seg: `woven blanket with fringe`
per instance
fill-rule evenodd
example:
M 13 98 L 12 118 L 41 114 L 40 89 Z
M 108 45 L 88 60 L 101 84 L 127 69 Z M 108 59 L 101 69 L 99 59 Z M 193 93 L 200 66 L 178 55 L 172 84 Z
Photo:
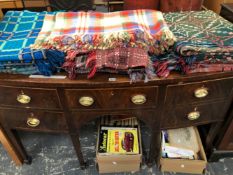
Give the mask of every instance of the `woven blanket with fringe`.
M 39 73 L 46 75 L 51 75 L 52 73 L 57 71 L 57 67 L 59 67 L 63 64 L 64 60 L 64 53 L 55 52 L 55 53 L 51 50 L 45 50 L 41 49 L 39 50 L 35 49 L 31 49 L 29 46 L 35 42 L 35 40 L 39 33 L 42 27 L 45 15 L 53 12 L 41 12 L 19 11 L 8 11 L 5 15 L 3 19 L 0 23 L 0 62 L 1 68 L 7 67 L 9 72 L 11 68 L 13 72 L 16 67 L 22 64 L 21 68 L 25 68 L 25 63 L 31 63 L 38 67 Z M 33 71 L 26 71 L 22 74 L 27 74 Z M 6 66 L 10 64 L 12 66 Z
M 88 76 L 93 76 L 95 72 L 104 73 L 118 74 L 125 75 L 129 75 L 131 82 L 135 82 L 143 80 L 146 82 L 150 80 L 151 78 L 155 77 L 154 70 L 151 60 L 147 59 L 148 55 L 142 50 L 138 52 L 142 57 L 140 58 L 138 64 L 135 58 L 137 58 L 137 56 L 133 56 L 138 54 L 136 53 L 130 53 L 130 56 L 124 55 L 123 54 L 125 53 L 121 53 L 122 57 L 126 58 L 126 60 L 129 60 L 129 57 L 134 59 L 135 64 L 133 63 L 129 63 L 121 62 L 120 60 L 124 58 L 117 59 L 119 58 L 119 56 L 116 60 L 118 60 L 119 64 L 117 65 L 113 65 L 111 60 L 110 62 L 109 60 L 114 53 L 119 52 L 119 49 L 113 49 L 109 55 L 109 51 L 97 53 L 99 56 L 102 55 L 106 58 L 104 63 L 100 60 L 99 60 L 93 73 L 93 66 L 96 64 L 91 61 L 91 62 L 88 63 L 88 61 L 90 57 L 92 58 L 96 58 L 96 52 L 94 55 L 93 53 L 89 54 L 83 54 L 78 56 L 73 60 L 66 61 L 63 65 L 63 67 L 68 73 L 68 77 L 71 79 L 75 79 L 80 74 L 88 74 Z M 129 52 L 135 48 L 126 48 Z M 116 69 L 119 65 L 122 68 Z M 89 65 L 90 66 L 87 66 L 87 62 Z M 114 62 L 116 62 L 115 59 L 114 58 Z M 143 62 L 144 63 L 139 63 L 139 62 Z
M 233 59 L 233 24 L 221 17 L 217 14 L 211 11 L 207 10 L 208 11 L 197 11 L 174 13 L 170 13 L 164 14 L 164 17 L 169 26 L 170 29 L 174 34 L 177 39 L 177 41 L 174 47 L 176 52 L 180 55 L 184 57 L 191 57 L 192 61 L 188 63 L 192 63 L 196 61 L 200 61 L 207 60 L 212 62 L 214 61 L 218 61 L 222 59 L 229 60 L 229 63 L 232 63 Z
M 128 47 L 130 48 L 119 48 L 103 50 L 97 50 L 90 54 L 89 54 L 86 65 L 87 68 L 91 68 L 91 70 L 88 76 L 88 78 L 89 78 L 93 77 L 96 71 L 100 69 L 107 68 L 111 68 L 117 70 L 127 70 L 131 68 L 143 67 L 144 68 L 148 66 L 149 62 L 149 58 L 148 53 L 144 49 L 136 48 L 132 48 Z
M 156 54 L 160 54 L 165 52 L 174 44 L 175 38 L 173 34 L 169 29 L 165 21 L 161 12 L 150 10 L 130 10 L 128 11 L 124 11 L 107 13 L 95 12 L 59 12 L 53 17 L 46 17 L 43 27 L 32 48 L 55 48 L 59 50 L 67 52 L 67 58 L 73 59 L 78 53 L 86 53 L 93 50 L 98 49 L 104 50 L 119 47 L 138 47 L 143 48 L 152 53 Z
M 172 71 L 184 72 L 184 70 L 186 67 L 185 61 L 178 55 L 174 52 L 172 52 L 162 55 L 159 56 L 153 55 L 150 56 L 150 60 L 152 61 L 155 71 L 155 72 L 158 77 L 165 78 L 169 76 Z

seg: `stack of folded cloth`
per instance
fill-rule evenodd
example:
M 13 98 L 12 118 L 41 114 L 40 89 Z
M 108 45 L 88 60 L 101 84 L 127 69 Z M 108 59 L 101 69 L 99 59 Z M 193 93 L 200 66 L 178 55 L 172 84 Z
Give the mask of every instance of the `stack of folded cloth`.
M 78 74 L 88 74 L 88 78 L 92 78 L 96 72 L 104 72 L 122 74 L 128 74 L 133 82 L 142 79 L 146 81 L 156 75 L 160 77 L 167 77 L 171 71 L 178 71 L 187 74 L 201 72 L 233 71 L 233 24 L 211 11 L 197 11 L 161 14 L 163 13 L 152 10 L 130 10 L 125 11 L 108 13 L 94 12 L 47 12 L 11 11 L 7 12 L 0 24 L 0 72 L 27 74 L 37 74 L 50 75 L 56 72 L 62 68 L 66 70 L 71 79 L 75 79 Z
M 58 68 L 62 66 L 65 57 L 64 53 L 56 51 L 50 50 L 45 50 L 41 49 L 39 50 L 30 48 L 30 45 L 33 44 L 41 29 L 45 15 L 49 13 L 54 14 L 50 12 L 41 12 L 39 13 L 27 11 L 8 11 L 0 23 L 0 72 L 14 73 L 25 74 L 39 74 L 50 75 L 57 72 Z
M 168 28 L 161 12 L 150 10 L 130 10 L 128 11 L 114 12 L 110 13 L 90 12 L 59 12 L 53 15 L 46 15 L 42 29 L 32 48 L 37 49 L 56 49 L 65 52 L 67 55 L 63 67 L 69 74 L 70 78 L 75 78 L 78 73 L 88 73 L 88 79 L 94 76 L 96 72 L 124 73 L 130 75 L 132 81 L 134 81 L 142 78 L 147 79 L 152 77 L 154 72 L 151 60 L 148 54 L 153 55 L 162 55 L 169 51 L 175 40 L 173 33 Z
M 174 46 L 173 52 L 168 55 L 173 55 L 171 59 L 165 59 L 169 56 L 165 56 L 162 62 L 167 64 L 165 66 L 158 61 L 155 62 L 156 65 L 161 65 L 158 70 L 163 70 L 164 66 L 167 72 L 176 69 L 188 74 L 192 73 L 203 72 L 216 72 L 233 71 L 233 24 L 211 11 L 207 10 L 208 11 L 194 11 L 189 12 L 169 13 L 163 15 L 170 29 L 174 34 L 177 39 L 177 41 Z

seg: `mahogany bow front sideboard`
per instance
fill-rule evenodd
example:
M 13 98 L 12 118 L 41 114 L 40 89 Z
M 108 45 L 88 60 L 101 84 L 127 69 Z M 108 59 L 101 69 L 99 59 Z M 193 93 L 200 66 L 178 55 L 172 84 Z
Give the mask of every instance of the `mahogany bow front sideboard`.
M 79 80 L 59 79 L 36 79 L 21 75 L 14 75 L 0 74 L 0 124 L 3 130 L 10 142 L 19 159 L 26 163 L 30 163 L 30 156 L 28 156 L 17 134 L 17 130 L 49 132 L 62 132 L 70 135 L 82 168 L 85 168 L 85 157 L 83 157 L 79 140 L 79 132 L 83 125 L 92 120 L 104 115 L 127 115 L 134 116 L 147 125 L 151 131 L 150 148 L 147 160 L 148 165 L 152 165 L 160 157 L 160 149 L 161 129 L 167 129 L 210 124 L 210 128 L 205 141 L 206 149 L 211 149 L 213 141 L 220 127 L 224 122 L 228 116 L 226 114 L 230 107 L 233 96 L 233 72 L 215 73 L 195 74 L 187 76 L 175 74 L 170 75 L 167 79 L 154 79 L 146 83 L 142 81 L 130 84 L 129 78 L 123 76 L 111 74 L 98 74 L 94 79 L 88 80 L 85 75 L 79 76 Z

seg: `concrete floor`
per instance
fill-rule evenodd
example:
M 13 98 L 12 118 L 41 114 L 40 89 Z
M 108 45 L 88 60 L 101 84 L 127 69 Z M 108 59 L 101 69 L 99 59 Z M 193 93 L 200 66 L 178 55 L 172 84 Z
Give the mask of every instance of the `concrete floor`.
M 89 124 L 82 130 L 81 137 L 81 142 L 84 156 L 87 160 L 88 158 L 89 166 L 86 170 L 81 170 L 74 150 L 70 139 L 68 135 L 62 134 L 55 134 L 33 133 L 19 132 L 22 141 L 26 148 L 28 154 L 32 156 L 33 160 L 31 165 L 24 165 L 20 167 L 16 167 L 0 144 L 0 175 L 97 175 L 98 171 L 96 170 L 95 153 L 96 138 L 97 134 L 95 124 L 94 122 Z M 233 175 L 233 159 L 222 159 L 216 163 L 209 163 L 205 175 Z M 149 168 L 145 165 L 142 165 L 140 172 L 124 173 L 116 173 L 119 175 L 126 175 L 130 174 L 139 175 L 171 175 L 176 173 L 163 173 L 158 170 L 156 166 Z M 147 129 L 148 128 L 142 126 L 142 132 L 143 146 L 146 153 L 148 151 L 149 139 L 150 134 Z M 177 175 L 185 175 L 183 174 L 177 173 Z

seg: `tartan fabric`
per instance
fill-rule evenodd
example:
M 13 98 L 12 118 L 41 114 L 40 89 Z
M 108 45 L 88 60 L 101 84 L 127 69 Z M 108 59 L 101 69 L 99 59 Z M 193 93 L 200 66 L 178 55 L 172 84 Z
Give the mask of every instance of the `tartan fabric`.
M 76 57 L 73 61 L 66 61 L 63 65 L 63 69 L 68 73 L 68 77 L 71 79 L 73 79 L 77 78 L 79 74 L 89 74 L 91 70 L 91 68 L 86 68 L 86 64 L 88 56 L 88 54 L 83 54 L 85 55 L 80 55 Z M 126 75 L 128 74 L 128 70 L 119 70 L 108 68 L 105 68 L 97 70 L 97 72 L 104 73 L 122 74 Z M 136 69 L 139 71 L 142 69 Z
M 181 57 L 174 52 L 171 52 L 164 55 L 156 56 L 157 55 L 152 55 L 150 56 L 150 60 L 152 61 L 155 71 L 156 75 L 159 77 L 165 78 L 169 76 L 170 74 L 170 72 L 175 71 L 184 72 L 186 67 L 185 64 L 184 60 L 180 58 Z
M 57 54 L 47 54 L 48 51 L 42 49 L 38 50 L 39 49 L 31 49 L 30 45 L 34 43 L 36 38 L 38 35 L 42 27 L 44 18 L 46 14 L 53 13 L 55 12 L 42 12 L 18 11 L 8 11 L 0 23 L 0 62 L 3 66 L 4 63 L 11 64 L 18 64 L 16 65 L 27 63 L 31 63 L 35 64 L 38 68 L 41 74 L 50 75 L 54 72 L 56 72 L 56 67 L 61 65 L 64 61 L 64 56 L 54 58 L 54 55 L 57 56 Z M 31 71 L 24 71 L 28 73 Z M 14 69 L 12 66 L 12 72 Z M 49 51 L 50 53 L 53 51 Z
M 108 66 L 104 65 L 103 67 L 96 69 L 96 72 L 103 73 L 121 74 L 125 75 L 129 75 L 132 82 L 134 82 L 139 81 L 143 79 L 146 81 L 150 81 L 148 80 L 155 76 L 154 71 L 152 64 L 153 63 L 149 60 L 147 59 L 142 63 L 146 65 L 138 64 L 141 66 L 137 67 L 131 66 L 126 67 L 122 61 L 122 66 L 124 66 L 124 68 L 120 69 L 116 69 L 117 66 L 113 66 L 112 63 Z M 90 58 L 89 54 L 83 54 L 78 56 L 73 60 L 68 60 L 63 64 L 63 68 L 68 72 L 68 77 L 71 79 L 75 79 L 80 74 L 86 74 L 90 75 L 90 73 L 92 70 L 94 64 L 89 67 L 85 66 L 87 65 L 88 58 L 89 60 Z M 90 56 L 93 57 L 93 54 Z M 140 58 L 141 62 L 142 58 Z
M 145 67 L 147 67 L 149 62 L 149 57 L 146 50 L 138 48 L 114 48 L 116 49 L 101 50 L 97 50 L 89 55 L 87 59 L 86 66 L 88 68 L 92 67 L 88 77 L 90 78 L 93 77 L 96 71 L 103 68 L 109 68 L 119 70 L 126 70 L 130 68 Z
M 29 48 L 30 44 L 34 43 L 35 40 L 40 31 L 41 28 L 43 24 L 43 20 L 46 13 L 46 12 L 39 13 L 27 11 L 8 11 L 1 22 L 0 23 L 0 61 L 2 62 L 9 61 L 13 62 L 15 61 L 28 62 L 32 62 L 32 60 L 39 59 L 46 59 L 46 57 L 43 51 L 39 50 L 32 50 Z
M 208 72 L 226 72 L 233 71 L 233 64 L 225 64 L 221 63 L 217 64 L 218 63 L 213 64 L 199 63 L 194 63 L 186 73 L 189 74 L 195 73 Z
M 156 54 L 164 53 L 174 44 L 175 38 L 172 32 L 169 30 L 161 12 L 150 10 L 130 10 L 128 11 L 124 11 L 108 13 L 94 12 L 58 12 L 55 17 L 45 18 L 45 24 L 51 24 L 49 25 L 43 25 L 42 29 L 35 43 L 32 47 L 35 48 L 55 48 L 67 52 L 68 58 L 73 58 L 80 53 L 85 53 L 97 49 L 104 50 L 119 47 L 137 47 L 144 48 L 149 51 Z
M 40 49 L 43 48 L 38 46 L 44 43 L 48 42 L 49 39 L 48 39 L 51 34 L 53 29 L 54 29 L 55 21 L 55 19 L 56 15 L 54 14 L 47 14 L 46 16 L 45 14 L 43 26 L 39 34 L 36 39 L 34 44 L 31 45 L 31 48 L 33 48 L 37 45 L 36 49 Z M 47 48 L 49 49 L 48 46 Z
M 170 30 L 173 32 L 177 39 L 177 41 L 174 47 L 175 51 L 181 55 L 185 57 L 192 56 L 196 61 L 200 61 L 210 59 L 231 59 L 232 61 L 233 55 L 233 24 L 211 11 L 193 11 L 189 12 L 171 13 L 164 14 L 164 17 L 169 26 Z

